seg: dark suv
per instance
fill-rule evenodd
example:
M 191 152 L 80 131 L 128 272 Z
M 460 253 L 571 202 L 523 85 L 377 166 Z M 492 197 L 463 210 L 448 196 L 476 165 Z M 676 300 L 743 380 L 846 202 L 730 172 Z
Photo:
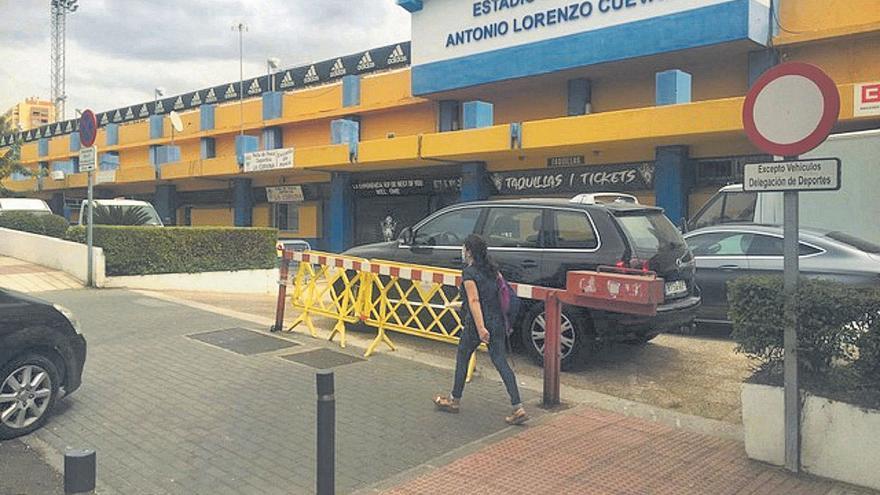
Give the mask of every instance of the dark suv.
M 461 268 L 461 246 L 468 234 L 477 233 L 483 236 L 503 274 L 510 281 L 541 286 L 564 287 L 567 272 L 573 270 L 593 270 L 602 265 L 653 271 L 666 280 L 666 296 L 655 317 L 643 317 L 565 306 L 562 317 L 562 337 L 563 367 L 568 368 L 575 363 L 583 361 L 599 340 L 645 344 L 661 332 L 690 324 L 700 303 L 699 291 L 694 284 L 695 261 L 680 233 L 658 208 L 618 201 L 603 204 L 561 199 L 525 199 L 488 201 L 458 204 L 438 211 L 411 228 L 404 229 L 397 241 L 359 246 L 345 253 L 354 256 L 452 268 Z M 544 336 L 543 304 L 525 300 L 519 333 L 527 351 L 539 360 L 543 350 Z

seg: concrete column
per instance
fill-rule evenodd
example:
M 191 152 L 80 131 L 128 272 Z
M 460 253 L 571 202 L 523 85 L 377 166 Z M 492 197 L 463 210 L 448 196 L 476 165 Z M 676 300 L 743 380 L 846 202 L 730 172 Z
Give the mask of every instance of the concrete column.
M 356 106 L 360 105 L 361 94 L 360 75 L 347 75 L 342 78 L 342 90 L 343 88 L 342 103 L 342 107 Z
M 105 145 L 108 146 L 118 145 L 119 128 L 119 124 L 108 124 L 104 126 L 105 132 Z
M 81 147 L 80 134 L 77 130 L 69 135 L 69 151 L 74 152 L 78 152 Z
M 150 115 L 149 120 L 149 125 L 150 139 L 158 139 L 164 137 L 164 117 L 161 115 Z
M 259 149 L 259 137 L 247 135 L 236 135 L 235 140 L 235 145 L 236 153 L 239 165 L 244 165 L 244 154 L 260 150 Z
M 199 107 L 200 115 L 200 131 L 213 130 L 215 127 L 215 111 L 216 105 L 212 104 L 204 104 Z
M 485 162 L 474 162 L 462 164 L 462 181 L 460 197 L 460 201 L 464 202 L 473 201 L 478 201 L 488 199 L 490 193 L 489 186 L 489 179 Z
M 234 178 L 233 183 L 234 227 L 251 227 L 253 224 L 253 205 L 252 180 L 247 178 Z
M 351 185 L 351 174 L 346 172 L 334 172 L 331 178 L 331 185 L 329 210 L 329 251 L 339 253 L 352 246 L 354 234 L 354 197 Z
M 269 91 L 262 94 L 262 114 L 263 120 L 270 120 L 282 117 L 283 113 L 283 96 L 281 92 L 275 91 Z
M 492 103 L 481 101 L 467 101 L 462 106 L 462 113 L 463 129 L 469 129 L 487 127 L 494 125 L 494 107 Z
M 668 218 L 676 225 L 680 225 L 682 218 L 687 218 L 688 212 L 688 196 L 693 180 L 693 171 L 689 164 L 689 150 L 687 146 L 666 146 L 656 148 L 654 183 L 656 200 L 656 205 L 663 208 Z
M 750 88 L 758 78 L 767 70 L 779 64 L 779 57 L 777 52 L 772 49 L 763 50 L 750 52 L 748 56 L 748 82 Z
M 176 186 L 172 184 L 157 184 L 153 202 L 154 206 L 162 221 L 167 226 L 171 226 L 176 225 L 177 213 Z

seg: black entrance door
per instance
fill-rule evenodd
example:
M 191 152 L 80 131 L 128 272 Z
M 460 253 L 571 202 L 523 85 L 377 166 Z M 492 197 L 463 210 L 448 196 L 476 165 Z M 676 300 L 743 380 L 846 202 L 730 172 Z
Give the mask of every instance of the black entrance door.
M 426 195 L 411 195 L 409 196 L 377 197 L 359 197 L 355 199 L 355 244 L 360 245 L 396 239 L 402 229 L 413 225 L 432 212 L 430 196 Z

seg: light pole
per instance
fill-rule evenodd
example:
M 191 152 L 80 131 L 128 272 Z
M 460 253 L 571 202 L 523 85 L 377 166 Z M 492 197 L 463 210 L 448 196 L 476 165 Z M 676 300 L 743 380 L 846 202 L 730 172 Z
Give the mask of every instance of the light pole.
M 271 57 L 267 59 L 267 73 L 269 81 L 269 90 L 273 92 L 275 91 L 275 82 L 273 77 L 273 70 L 277 70 L 280 65 L 280 59 L 276 57 Z
M 239 33 L 239 48 L 240 70 L 239 101 L 240 99 L 240 135 L 243 135 L 243 62 L 243 32 L 248 31 L 248 27 L 243 23 L 241 22 L 231 28 L 234 32 L 236 29 Z

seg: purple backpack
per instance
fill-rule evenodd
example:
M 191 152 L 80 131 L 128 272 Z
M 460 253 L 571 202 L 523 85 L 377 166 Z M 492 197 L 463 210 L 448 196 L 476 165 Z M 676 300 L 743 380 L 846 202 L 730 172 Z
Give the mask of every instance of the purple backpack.
M 516 320 L 517 315 L 519 311 L 521 302 L 515 291 L 511 286 L 499 272 L 496 280 L 497 284 L 501 311 L 504 318 L 505 331 L 508 336 L 512 334 L 513 330 L 512 322 Z

